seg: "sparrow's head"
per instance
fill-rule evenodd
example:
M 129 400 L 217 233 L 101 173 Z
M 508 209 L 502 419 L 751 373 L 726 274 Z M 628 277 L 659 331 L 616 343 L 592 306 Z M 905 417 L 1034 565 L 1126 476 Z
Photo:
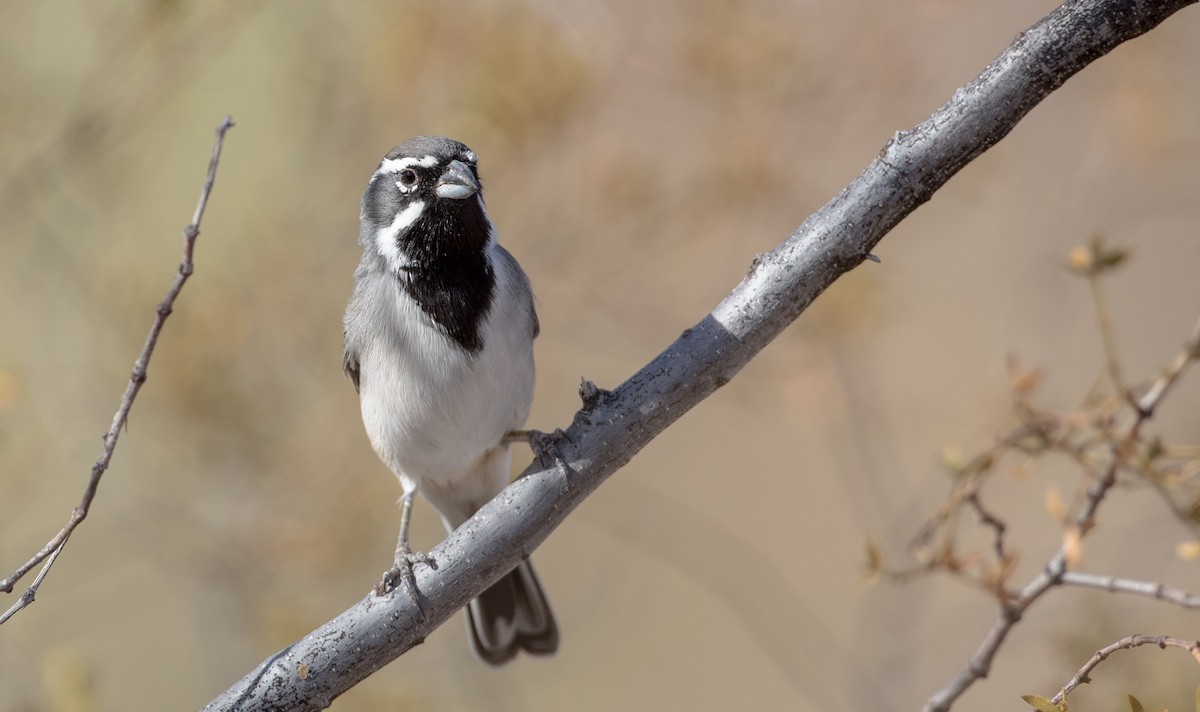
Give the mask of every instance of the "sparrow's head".
M 361 204 L 361 241 L 366 251 L 376 253 L 386 268 L 394 273 L 432 268 L 443 261 L 481 254 L 493 237 L 491 224 L 486 212 L 476 166 L 476 154 L 460 142 L 442 137 L 423 136 L 410 139 L 390 150 L 370 179 Z

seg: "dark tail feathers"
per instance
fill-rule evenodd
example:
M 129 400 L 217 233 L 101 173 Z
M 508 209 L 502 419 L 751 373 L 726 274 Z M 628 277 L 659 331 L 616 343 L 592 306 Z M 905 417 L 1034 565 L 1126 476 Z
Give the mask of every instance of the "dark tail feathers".
M 534 655 L 551 655 L 557 650 L 559 642 L 558 630 L 552 611 L 529 561 L 523 561 L 520 565 L 471 602 L 466 607 L 468 633 L 475 652 L 487 664 L 499 666 L 514 658 L 521 649 Z

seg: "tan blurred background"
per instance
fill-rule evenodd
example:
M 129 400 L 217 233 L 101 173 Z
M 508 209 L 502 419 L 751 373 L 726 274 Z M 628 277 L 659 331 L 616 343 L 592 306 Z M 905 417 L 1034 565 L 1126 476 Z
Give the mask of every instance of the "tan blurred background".
M 340 372 L 342 312 L 358 256 L 357 207 L 365 181 L 386 149 L 415 133 L 447 133 L 476 149 L 501 238 L 529 271 L 540 300 L 539 385 L 530 425 L 546 430 L 570 422 L 580 376 L 613 387 L 705 314 L 740 278 L 755 254 L 773 247 L 863 168 L 894 131 L 917 124 L 1056 3 L 1048 0 L 864 2 L 801 1 L 247 2 L 50 0 L 0 5 L 0 569 L 11 570 L 53 534 L 77 500 L 147 327 L 175 266 L 218 121 L 236 117 L 197 252 L 197 270 L 170 320 L 98 501 L 31 607 L 0 629 L 0 712 L 199 708 L 261 660 L 362 597 L 391 559 L 399 486 L 372 453 L 360 425 L 355 394 Z M 1062 267 L 1065 253 L 1097 230 L 1133 248 L 1133 261 L 1109 282 L 1128 373 L 1145 378 L 1174 353 L 1200 309 L 1200 11 L 1191 9 L 1082 72 L 885 239 L 871 263 L 846 276 L 726 388 L 687 415 L 604 486 L 539 549 L 535 558 L 562 622 L 561 653 L 491 671 L 471 658 L 460 619 L 335 702 L 334 710 L 913 709 L 961 668 L 993 620 L 995 603 L 963 583 L 936 577 L 905 586 L 863 582 L 864 541 L 873 534 L 898 566 L 908 537 L 948 491 L 940 453 L 953 442 L 969 453 L 1012 426 L 1005 361 L 1013 353 L 1050 374 L 1038 402 L 1061 409 L 1077 405 L 1101 369 L 1099 344 L 1086 285 Z M 1053 693 L 1096 647 L 1134 632 L 1200 637 L 1200 620 L 1162 604 L 1074 590 L 1053 593 L 1016 629 L 989 678 L 961 700 L 961 710 L 1019 709 L 1019 692 Z M 1113 497 L 1086 552 L 1085 568 L 1200 590 L 1197 563 L 1177 560 L 1174 547 L 1189 536 L 1149 493 L 1130 488 Z M 1152 707 L 1187 708 L 1200 675 L 1185 654 L 1144 649 L 1113 658 L 1075 699 L 1087 709 L 1119 709 L 1128 690 Z M 997 479 L 987 501 L 1010 522 L 1023 582 L 1057 546 L 1060 532 L 1041 502 L 1048 486 L 1073 491 L 1073 470 L 1051 461 L 1023 480 Z M 1200 373 L 1170 399 L 1154 426 L 1174 443 L 1199 441 Z M 431 509 L 418 504 L 414 540 L 427 548 L 442 536 Z

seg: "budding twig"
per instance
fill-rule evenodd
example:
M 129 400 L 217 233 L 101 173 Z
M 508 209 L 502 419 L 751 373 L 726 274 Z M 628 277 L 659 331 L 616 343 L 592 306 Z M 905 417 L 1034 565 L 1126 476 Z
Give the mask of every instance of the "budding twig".
M 1200 642 L 1192 640 L 1184 640 L 1167 636 L 1149 636 L 1136 634 L 1117 641 L 1097 651 L 1050 702 L 1056 705 L 1061 704 L 1067 695 L 1079 686 L 1091 682 L 1089 675 L 1093 669 L 1115 652 L 1130 649 L 1149 644 L 1157 645 L 1161 650 L 1170 647 L 1181 649 L 1189 652 L 1196 661 L 1200 664 Z

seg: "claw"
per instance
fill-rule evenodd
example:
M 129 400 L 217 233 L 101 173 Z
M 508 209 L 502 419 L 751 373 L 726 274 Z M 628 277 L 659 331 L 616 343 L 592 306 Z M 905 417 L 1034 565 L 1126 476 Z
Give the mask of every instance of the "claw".
M 420 607 L 413 569 L 416 564 L 423 564 L 437 570 L 436 560 L 429 554 L 425 552 L 412 552 L 405 547 L 398 550 L 394 564 L 389 570 L 385 571 L 381 579 L 374 587 L 375 595 L 383 596 L 395 589 L 398 583 L 402 582 L 414 602 Z
M 550 434 L 535 430 L 528 431 L 529 443 L 539 461 L 543 463 L 552 462 L 564 481 L 569 480 L 572 471 L 569 465 L 562 456 L 557 446 L 557 442 L 564 441 L 573 444 L 570 438 L 565 431 L 557 428 Z

